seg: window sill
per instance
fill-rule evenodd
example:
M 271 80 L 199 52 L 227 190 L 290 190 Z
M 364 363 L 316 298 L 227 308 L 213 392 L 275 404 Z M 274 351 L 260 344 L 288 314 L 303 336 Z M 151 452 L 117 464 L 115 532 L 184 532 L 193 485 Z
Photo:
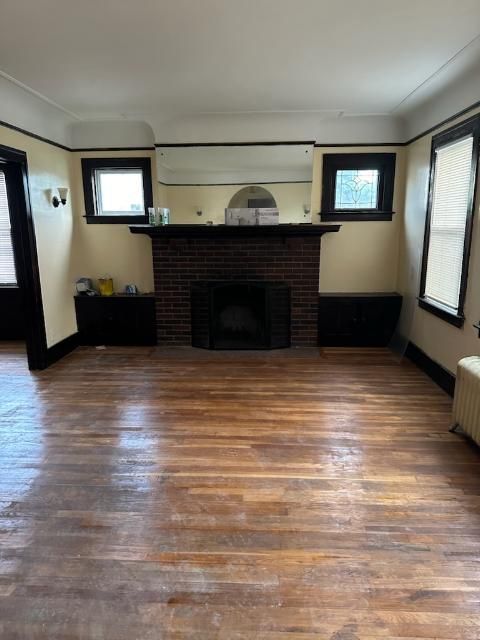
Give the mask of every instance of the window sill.
M 148 224 L 148 216 L 144 215 L 136 215 L 114 216 L 85 215 L 84 217 L 88 225 L 89 224 L 125 224 L 129 225 L 134 224 Z
M 329 211 L 320 213 L 321 220 L 326 222 L 349 221 L 392 221 L 392 218 L 395 212 L 391 211 L 381 211 L 359 210 L 354 212 L 344 211 L 339 211 L 331 212 Z
M 462 328 L 465 320 L 463 314 L 451 312 L 448 308 L 423 297 L 418 298 L 419 307 L 427 311 L 458 328 Z

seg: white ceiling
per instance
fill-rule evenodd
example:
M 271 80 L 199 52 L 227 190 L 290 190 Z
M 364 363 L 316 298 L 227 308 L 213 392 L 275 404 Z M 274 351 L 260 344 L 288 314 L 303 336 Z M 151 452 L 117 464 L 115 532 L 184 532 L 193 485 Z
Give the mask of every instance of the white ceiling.
M 480 33 L 480 2 L 476 0 L 360 0 L 0 0 L 1 31 L 0 44 L 0 70 L 83 118 L 144 117 L 153 114 L 303 111 L 314 111 L 353 114 L 391 113 L 413 92 L 472 41 Z

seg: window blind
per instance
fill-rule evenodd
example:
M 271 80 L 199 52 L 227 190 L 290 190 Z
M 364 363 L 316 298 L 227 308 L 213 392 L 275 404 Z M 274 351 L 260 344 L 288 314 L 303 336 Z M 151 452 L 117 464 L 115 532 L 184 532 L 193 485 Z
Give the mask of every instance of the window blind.
M 5 173 L 0 169 L 0 285 L 5 284 L 11 285 L 16 283 L 16 276 L 13 250 L 11 234 L 10 219 L 6 186 Z
M 473 143 L 473 135 L 437 149 L 430 220 L 430 227 L 425 286 L 425 297 L 437 302 L 453 310 L 458 312 L 462 273 L 466 226 L 470 195 Z

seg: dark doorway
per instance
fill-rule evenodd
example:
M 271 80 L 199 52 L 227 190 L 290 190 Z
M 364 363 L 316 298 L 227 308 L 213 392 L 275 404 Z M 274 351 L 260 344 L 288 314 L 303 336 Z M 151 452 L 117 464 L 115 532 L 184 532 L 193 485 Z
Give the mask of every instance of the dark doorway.
M 35 233 L 29 197 L 27 160 L 25 152 L 0 145 L 0 169 L 6 190 L 6 197 L 10 219 L 12 243 L 16 278 L 16 282 L 3 289 L 10 289 L 9 295 L 14 296 L 23 320 L 22 332 L 26 342 L 28 365 L 30 369 L 44 369 L 47 365 L 47 348 L 36 244 Z M 3 304 L 5 316 L 7 307 Z
M 288 285 L 282 282 L 237 282 L 198 282 L 192 288 L 192 345 L 212 349 L 267 349 L 290 347 L 290 294 Z

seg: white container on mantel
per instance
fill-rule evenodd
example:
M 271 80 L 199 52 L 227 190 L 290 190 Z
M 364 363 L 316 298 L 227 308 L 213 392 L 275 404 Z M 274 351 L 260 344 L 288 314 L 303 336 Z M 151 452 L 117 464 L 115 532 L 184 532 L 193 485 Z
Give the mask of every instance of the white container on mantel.
M 279 225 L 279 212 L 278 208 L 263 208 L 258 210 L 258 225 Z
M 225 224 L 231 226 L 246 226 L 269 225 L 279 225 L 279 212 L 278 208 L 225 208 Z

